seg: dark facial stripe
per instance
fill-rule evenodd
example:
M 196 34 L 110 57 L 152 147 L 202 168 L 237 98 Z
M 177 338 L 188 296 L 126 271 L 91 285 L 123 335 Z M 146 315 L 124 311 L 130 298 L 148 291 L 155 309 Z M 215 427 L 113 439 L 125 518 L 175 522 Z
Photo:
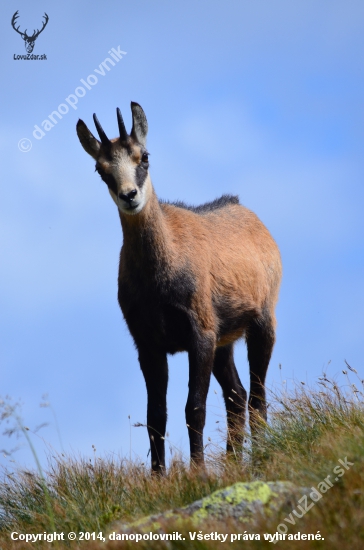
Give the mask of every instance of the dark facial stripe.
M 96 164 L 96 169 L 99 174 L 101 178 L 106 184 L 111 191 L 116 195 L 117 195 L 117 186 L 116 182 L 114 178 L 111 174 L 107 174 L 100 168 Z
M 135 170 L 136 183 L 139 188 L 143 188 L 142 187 L 146 179 L 148 172 L 148 166 L 145 167 L 142 165 L 147 163 L 142 163 L 138 165 L 137 166 Z
M 108 174 L 105 174 L 103 178 L 102 176 L 103 181 L 107 184 L 108 188 L 116 195 L 117 195 L 117 184 L 113 176 Z

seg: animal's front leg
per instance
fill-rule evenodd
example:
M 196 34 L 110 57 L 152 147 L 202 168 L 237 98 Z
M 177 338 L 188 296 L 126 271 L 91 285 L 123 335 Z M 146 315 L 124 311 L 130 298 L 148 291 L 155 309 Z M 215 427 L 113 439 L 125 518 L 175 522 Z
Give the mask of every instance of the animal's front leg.
M 146 384 L 148 397 L 147 414 L 147 424 L 150 443 L 152 471 L 164 474 L 165 469 L 165 446 L 164 439 L 166 430 L 167 412 L 166 398 L 168 381 L 168 367 L 166 354 L 151 349 L 139 350 L 139 360 Z
M 205 423 L 206 411 L 206 402 L 210 381 L 213 363 L 215 348 L 215 337 L 210 333 L 201 335 L 194 341 L 192 349 L 189 350 L 189 389 L 188 398 L 186 406 L 186 421 L 189 432 L 191 462 L 202 466 L 204 463 L 203 440 L 203 431 Z

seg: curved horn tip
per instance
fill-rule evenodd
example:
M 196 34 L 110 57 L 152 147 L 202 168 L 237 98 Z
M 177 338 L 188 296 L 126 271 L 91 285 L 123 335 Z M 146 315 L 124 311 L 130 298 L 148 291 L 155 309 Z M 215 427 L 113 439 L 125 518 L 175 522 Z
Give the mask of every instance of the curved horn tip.
M 109 145 L 110 143 L 110 141 L 106 135 L 95 113 L 93 115 L 94 122 L 98 133 L 102 143 L 105 145 Z
M 117 113 L 117 117 L 119 129 L 119 132 L 121 141 L 127 141 L 128 139 L 128 134 L 126 130 L 125 126 L 120 109 L 121 108 L 118 108 L 116 109 Z

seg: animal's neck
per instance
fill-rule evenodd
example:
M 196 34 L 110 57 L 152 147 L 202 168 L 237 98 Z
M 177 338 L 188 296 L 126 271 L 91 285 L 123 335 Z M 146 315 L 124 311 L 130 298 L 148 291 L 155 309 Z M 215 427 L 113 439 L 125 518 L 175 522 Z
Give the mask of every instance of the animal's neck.
M 135 215 L 127 215 L 119 211 L 120 218 L 123 231 L 123 249 L 129 261 L 147 266 L 149 268 L 154 269 L 155 264 L 162 265 L 167 262 L 169 234 L 165 218 L 154 190 L 153 191 L 147 203 L 141 212 Z

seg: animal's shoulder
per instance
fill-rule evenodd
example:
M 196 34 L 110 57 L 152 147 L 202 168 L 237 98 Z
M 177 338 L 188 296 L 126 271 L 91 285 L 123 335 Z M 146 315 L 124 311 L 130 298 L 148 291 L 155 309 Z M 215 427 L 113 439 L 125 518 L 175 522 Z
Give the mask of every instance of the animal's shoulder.
M 172 202 L 160 200 L 161 206 L 165 205 L 172 206 L 185 210 L 187 210 L 201 215 L 210 213 L 231 205 L 239 205 L 239 197 L 233 195 L 225 194 L 221 196 L 221 197 L 209 202 L 203 204 L 198 206 L 188 205 L 182 201 L 178 201 Z

